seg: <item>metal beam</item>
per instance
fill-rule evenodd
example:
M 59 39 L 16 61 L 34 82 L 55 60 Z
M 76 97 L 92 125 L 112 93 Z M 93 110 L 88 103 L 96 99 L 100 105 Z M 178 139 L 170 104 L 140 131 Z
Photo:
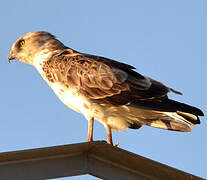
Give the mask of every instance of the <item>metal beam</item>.
M 13 179 L 17 180 L 28 179 L 33 180 L 42 179 L 46 179 L 79 175 L 88 174 L 104 179 L 123 180 L 127 179 L 134 180 L 132 179 L 141 180 L 181 180 L 201 180 L 201 178 L 195 176 L 184 172 L 159 163 L 137 155 L 116 147 L 114 147 L 102 141 L 96 141 L 96 142 L 76 144 L 52 147 L 27 150 L 12 152 L 0 153 L 0 179 L 8 180 Z

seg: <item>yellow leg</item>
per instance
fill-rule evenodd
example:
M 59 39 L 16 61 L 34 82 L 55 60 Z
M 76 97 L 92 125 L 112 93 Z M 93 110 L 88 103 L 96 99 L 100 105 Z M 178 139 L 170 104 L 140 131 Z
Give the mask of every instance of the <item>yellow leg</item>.
M 87 141 L 89 142 L 93 141 L 93 130 L 94 122 L 94 118 L 93 117 L 89 119 L 88 122 L 88 134 Z
M 105 126 L 107 135 L 107 140 L 108 144 L 109 144 L 113 145 L 112 136 L 111 128 L 107 125 Z

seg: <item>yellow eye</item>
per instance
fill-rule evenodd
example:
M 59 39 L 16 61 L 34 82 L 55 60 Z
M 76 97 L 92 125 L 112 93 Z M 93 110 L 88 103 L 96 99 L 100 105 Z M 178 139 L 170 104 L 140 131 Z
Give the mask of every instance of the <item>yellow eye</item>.
M 25 41 L 23 40 L 21 40 L 20 43 L 19 43 L 21 47 L 23 47 L 25 43 Z

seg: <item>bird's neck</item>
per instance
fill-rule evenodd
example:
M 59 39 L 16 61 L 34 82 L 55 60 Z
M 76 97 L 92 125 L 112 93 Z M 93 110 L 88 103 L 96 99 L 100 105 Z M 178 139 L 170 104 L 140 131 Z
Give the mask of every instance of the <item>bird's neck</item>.
M 39 72 L 43 77 L 43 73 L 44 73 L 42 68 L 44 63 L 45 62 L 49 60 L 50 58 L 55 52 L 51 51 L 47 50 L 49 49 L 46 49 L 42 50 L 38 53 L 36 54 L 33 60 L 33 65 Z

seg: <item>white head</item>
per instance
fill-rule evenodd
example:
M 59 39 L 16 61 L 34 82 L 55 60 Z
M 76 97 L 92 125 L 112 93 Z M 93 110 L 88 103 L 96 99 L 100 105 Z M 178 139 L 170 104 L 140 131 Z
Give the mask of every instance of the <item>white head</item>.
M 12 45 L 10 53 L 8 55 L 8 59 L 9 61 L 15 59 L 27 64 L 33 65 L 34 63 L 34 58 L 36 55 L 44 50 L 47 50 L 51 52 L 57 50 L 65 49 L 66 48 L 63 43 L 62 43 L 58 40 L 57 40 L 55 36 L 47 32 L 43 31 L 38 31 L 34 32 L 30 32 L 26 34 L 21 37 Z

